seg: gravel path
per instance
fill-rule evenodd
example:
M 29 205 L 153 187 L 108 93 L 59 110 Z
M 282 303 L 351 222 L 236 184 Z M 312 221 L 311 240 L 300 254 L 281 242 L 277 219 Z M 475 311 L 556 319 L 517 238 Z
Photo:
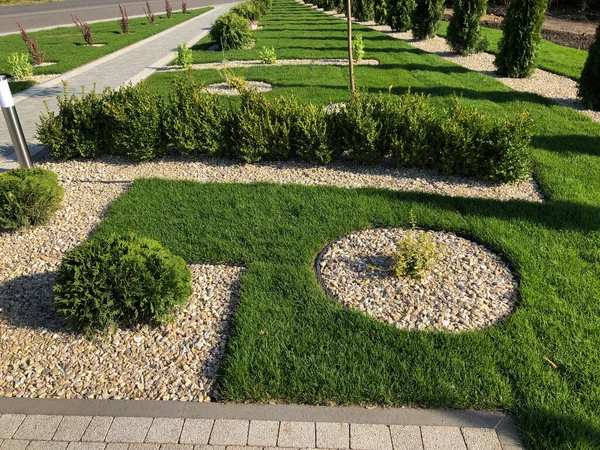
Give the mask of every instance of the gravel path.
M 242 60 L 197 64 L 192 64 L 191 67 L 194 70 L 203 70 L 212 69 L 219 70 L 227 68 L 245 68 L 269 66 L 287 66 L 294 65 L 325 66 L 348 66 L 348 59 L 281 59 L 272 64 L 266 64 L 259 60 Z M 364 59 L 353 64 L 357 65 L 379 65 L 379 61 L 374 59 Z M 187 67 L 175 66 L 170 66 L 165 68 L 159 69 L 159 71 L 180 71 L 187 70 Z
M 431 232 L 432 238 L 438 245 L 439 255 L 431 272 L 421 279 L 406 277 L 398 278 L 386 270 L 391 267 L 393 255 L 397 248 L 396 242 L 407 234 L 407 229 L 372 229 L 350 234 L 334 242 L 323 251 L 317 263 L 322 282 L 333 296 L 337 297 L 345 306 L 357 309 L 395 327 L 410 329 L 443 329 L 453 331 L 485 328 L 506 317 L 512 310 L 517 297 L 517 282 L 507 265 L 496 255 L 480 245 L 447 232 Z M 421 234 L 423 230 L 413 230 L 414 235 Z

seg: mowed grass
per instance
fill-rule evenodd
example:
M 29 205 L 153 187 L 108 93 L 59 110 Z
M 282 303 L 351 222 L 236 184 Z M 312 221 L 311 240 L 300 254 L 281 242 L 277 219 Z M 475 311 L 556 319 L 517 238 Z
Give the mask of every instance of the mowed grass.
M 34 4 L 50 2 L 63 1 L 61 0 L 0 0 L 0 6 L 10 6 L 17 5 L 30 4 Z
M 356 26 L 365 39 L 366 57 L 380 60 L 379 67 L 356 67 L 357 81 L 362 90 L 402 93 L 408 89 L 429 94 L 441 109 L 455 97 L 500 119 L 528 110 L 536 124 L 531 148 L 535 167 L 534 175 L 546 197 L 544 204 L 460 198 L 370 189 L 345 189 L 261 184 L 245 185 L 202 184 L 161 180 L 139 180 L 111 209 L 96 233 L 132 231 L 158 240 L 188 261 L 244 264 L 248 269 L 241 281 L 240 294 L 218 391 L 220 399 L 230 401 L 411 405 L 431 407 L 505 409 L 515 414 L 519 429 L 529 449 L 600 449 L 600 196 L 600 126 L 581 114 L 535 95 L 515 92 L 493 79 L 470 71 L 377 32 Z M 516 310 L 508 320 L 484 331 L 458 334 L 397 330 L 343 307 L 320 290 L 312 267 L 317 253 L 329 242 L 353 230 L 379 226 L 407 226 L 410 207 L 415 209 L 418 226 L 451 231 L 485 245 L 508 260 L 520 281 L 520 296 Z M 226 59 L 255 59 L 262 44 L 276 47 L 279 58 L 345 57 L 345 23 L 287 0 L 278 0 L 264 23 L 265 30 L 257 32 L 257 46 L 254 50 L 226 53 Z M 268 96 L 290 95 L 319 104 L 349 99 L 347 68 L 315 66 L 263 67 L 233 71 L 275 86 Z M 150 78 L 149 85 L 167 97 L 174 73 L 160 73 Z M 208 83 L 222 80 L 216 71 L 194 71 L 195 78 Z M 197 62 L 220 60 L 221 55 L 202 50 L 202 44 L 194 55 Z
M 191 9 L 188 14 L 174 13 L 171 19 L 167 19 L 165 14 L 157 14 L 156 25 L 150 25 L 146 18 L 130 18 L 130 30 L 129 34 L 123 34 L 116 20 L 89 24 L 92 30 L 95 43 L 106 45 L 95 47 L 86 45 L 81 33 L 75 26 L 63 27 L 29 33 L 30 38 L 38 41 L 39 49 L 46 52 L 45 62 L 56 62 L 56 64 L 42 67 L 34 67 L 34 75 L 47 74 L 60 74 L 92 61 L 127 46 L 156 34 L 169 28 L 206 12 L 213 8 Z M 3 55 L 0 59 L 0 73 L 9 74 L 7 55 L 14 53 L 29 53 L 27 48 L 19 33 L 0 37 L 0 46 Z M 11 90 L 15 93 L 31 86 L 32 82 L 11 83 Z M 86 20 L 82 15 L 79 19 Z M 115 3 L 117 15 L 118 9 Z

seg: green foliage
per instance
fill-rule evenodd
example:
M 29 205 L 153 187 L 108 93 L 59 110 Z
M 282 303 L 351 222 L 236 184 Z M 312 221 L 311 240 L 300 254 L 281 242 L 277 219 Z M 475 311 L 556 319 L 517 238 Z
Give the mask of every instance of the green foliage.
M 435 37 L 440 22 L 443 16 L 444 6 L 444 0 L 417 0 L 415 9 L 412 16 L 411 30 L 415 39 L 421 40 Z
M 423 278 L 433 267 L 436 259 L 439 254 L 438 248 L 430 232 L 417 232 L 414 228 L 406 232 L 406 237 L 402 238 L 397 241 L 397 249 L 394 255 L 393 270 L 396 276 L 400 278 L 406 276 L 417 279 Z
M 364 43 L 362 35 L 357 35 L 353 38 L 352 45 L 352 49 L 353 59 L 358 62 L 360 62 L 363 60 L 365 53 L 364 47 Z
M 29 56 L 25 53 L 13 53 L 9 55 L 7 60 L 9 69 L 9 73 L 16 81 L 20 81 L 24 80 L 33 75 L 33 69 L 31 64 L 29 60 Z
M 600 24 L 596 30 L 595 39 L 592 45 L 590 46 L 588 55 L 579 83 L 578 95 L 580 96 L 584 104 L 599 111 L 600 109 Z
M 263 13 L 261 11 L 253 1 L 247 1 L 240 3 L 231 8 L 230 12 L 234 13 L 250 21 L 258 21 L 262 17 Z
M 39 168 L 13 169 L 0 174 L 0 231 L 11 231 L 26 227 L 45 223 L 60 207 L 63 196 L 63 189 L 58 183 L 56 174 L 48 170 Z
M 265 64 L 273 64 L 275 63 L 277 59 L 275 49 L 272 47 L 263 47 L 260 53 L 260 57 L 261 61 Z
M 57 274 L 53 292 L 55 309 L 63 315 L 71 328 L 84 331 L 90 334 L 97 330 L 107 330 L 119 325 L 153 325 L 175 321 L 174 311 L 187 303 L 192 291 L 190 269 L 182 258 L 171 253 L 154 240 L 139 238 L 132 234 L 126 234 L 88 240 L 65 255 Z
M 225 50 L 240 49 L 249 47 L 253 40 L 253 36 L 251 32 L 248 19 L 245 18 L 233 12 L 229 12 L 220 16 L 215 22 L 210 31 L 210 35 L 214 43 L 221 44 L 221 37 L 223 40 L 223 46 Z
M 377 25 L 386 25 L 387 23 L 388 9 L 387 0 L 374 0 L 374 20 Z
M 271 9 L 273 5 L 273 0 L 250 0 L 251 2 L 259 13 L 262 16 L 266 15 Z
M 448 26 L 447 33 L 447 41 L 452 50 L 465 56 L 475 52 L 485 50 L 485 42 L 481 36 L 481 16 L 486 12 L 487 6 L 487 0 L 454 0 L 453 9 L 453 15 Z
M 352 9 L 352 16 L 359 21 L 369 21 L 373 20 L 374 16 L 374 0 L 353 0 L 351 5 Z
M 547 0 L 511 0 L 502 24 L 503 35 L 499 43 L 499 49 L 495 61 L 499 75 L 510 77 L 522 78 L 530 76 L 535 69 L 544 18 L 544 13 L 547 7 Z
M 180 153 L 185 155 L 195 153 L 200 153 L 212 155 L 225 153 L 227 148 L 227 141 L 225 137 L 230 119 L 230 114 L 228 108 L 223 108 L 218 96 L 207 93 L 203 88 L 195 83 L 192 72 L 188 71 L 185 75 L 179 75 L 173 79 L 173 91 L 165 115 L 165 122 L 164 126 L 166 135 L 169 141 L 176 146 Z
M 322 107 L 310 104 L 299 107 L 294 125 L 294 143 L 293 148 L 298 156 L 308 161 L 318 164 L 328 164 L 339 154 L 339 150 L 329 145 L 329 134 L 328 123 L 325 111 Z
M 193 57 L 192 50 L 188 48 L 186 42 L 178 45 L 177 51 L 177 55 L 175 59 L 175 64 L 179 66 L 187 66 L 191 65 L 193 61 Z
M 393 31 L 402 32 L 408 31 L 411 27 L 412 23 L 412 16 L 415 10 L 416 6 L 415 0 L 389 0 L 388 5 L 387 25 L 391 27 Z

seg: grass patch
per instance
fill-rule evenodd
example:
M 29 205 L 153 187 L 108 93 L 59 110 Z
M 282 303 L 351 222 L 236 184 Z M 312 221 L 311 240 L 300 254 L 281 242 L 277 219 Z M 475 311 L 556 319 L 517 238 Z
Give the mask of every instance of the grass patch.
M 131 32 L 123 35 L 116 20 L 90 24 L 94 37 L 95 42 L 106 44 L 100 47 L 91 47 L 86 45 L 80 32 L 75 26 L 63 27 L 29 33 L 32 40 L 38 39 L 39 49 L 46 52 L 45 61 L 50 62 L 56 62 L 56 64 L 42 67 L 34 67 L 34 75 L 47 74 L 60 74 L 68 71 L 151 36 L 208 11 L 213 8 L 202 8 L 189 11 L 188 14 L 174 13 L 171 19 L 167 19 L 165 15 L 157 15 L 155 26 L 149 25 L 146 18 L 134 18 L 130 19 Z M 18 33 L 0 37 L 0 46 L 3 50 L 3 54 L 7 55 L 15 52 L 28 53 L 27 47 Z M 11 90 L 14 94 L 30 86 L 25 84 L 11 83 Z M 9 68 L 5 56 L 0 61 L 0 73 L 8 73 Z
M 0 6 L 12 6 L 16 5 L 33 4 L 62 1 L 63 0 L 0 0 Z

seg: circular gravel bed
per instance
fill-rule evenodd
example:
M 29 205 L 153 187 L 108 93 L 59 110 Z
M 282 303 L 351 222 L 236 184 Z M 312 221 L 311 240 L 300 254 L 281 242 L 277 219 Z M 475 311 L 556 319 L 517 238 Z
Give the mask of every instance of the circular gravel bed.
M 230 96 L 241 95 L 238 89 L 228 86 L 227 82 L 221 82 L 223 83 L 212 84 L 205 87 L 206 91 L 212 94 L 225 95 Z M 246 85 L 258 92 L 267 92 L 273 89 L 272 85 L 264 82 L 248 81 Z
M 345 306 L 362 311 L 381 321 L 398 328 L 413 330 L 441 330 L 460 331 L 485 328 L 508 316 L 513 309 L 517 296 L 518 285 L 508 266 L 495 254 L 481 245 L 446 232 L 430 232 L 440 252 L 433 269 L 421 279 L 398 277 L 388 271 L 392 264 L 392 256 L 397 248 L 396 242 L 407 234 L 407 229 L 394 228 L 365 230 L 345 236 L 326 247 L 317 260 L 317 271 L 323 284 L 331 295 L 339 299 Z M 425 231 L 414 229 L 415 236 Z

